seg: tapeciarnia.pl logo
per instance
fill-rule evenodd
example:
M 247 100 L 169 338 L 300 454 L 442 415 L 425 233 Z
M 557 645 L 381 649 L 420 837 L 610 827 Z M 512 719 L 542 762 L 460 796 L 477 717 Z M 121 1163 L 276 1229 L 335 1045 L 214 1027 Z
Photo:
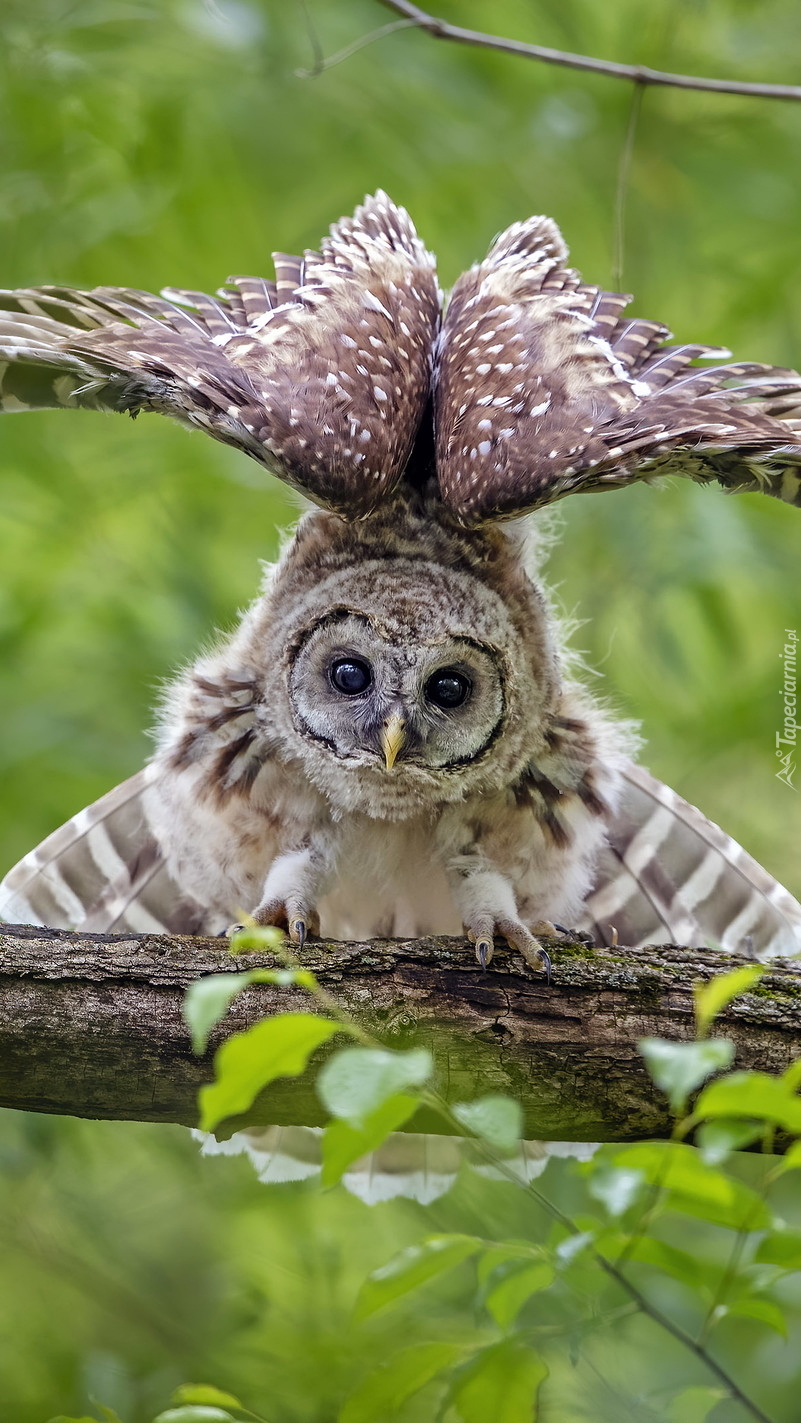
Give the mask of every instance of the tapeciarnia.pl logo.
M 797 704 L 797 653 L 798 635 L 796 630 L 785 629 L 786 641 L 781 654 L 784 671 L 782 694 L 783 702 L 783 731 L 776 731 L 776 754 L 781 764 L 775 776 L 796 791 L 793 780 L 796 770 L 795 753 L 797 748 L 799 726 L 796 718 Z

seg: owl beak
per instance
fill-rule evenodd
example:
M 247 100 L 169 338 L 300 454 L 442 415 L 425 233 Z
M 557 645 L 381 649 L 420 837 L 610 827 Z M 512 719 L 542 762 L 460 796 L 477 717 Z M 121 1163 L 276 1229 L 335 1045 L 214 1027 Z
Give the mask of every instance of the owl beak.
M 406 741 L 405 723 L 403 718 L 394 712 L 385 722 L 380 734 L 380 739 L 388 771 L 392 769 L 399 753 Z

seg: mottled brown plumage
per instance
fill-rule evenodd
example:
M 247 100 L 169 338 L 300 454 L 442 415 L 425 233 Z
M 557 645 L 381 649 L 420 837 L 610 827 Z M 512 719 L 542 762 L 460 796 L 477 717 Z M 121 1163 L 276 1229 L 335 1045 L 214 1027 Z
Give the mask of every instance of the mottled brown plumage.
M 275 280 L 235 277 L 215 296 L 169 288 L 161 296 L 104 286 L 85 293 L 50 286 L 0 296 L 0 409 L 54 404 L 166 413 L 244 450 L 324 507 L 306 518 L 235 635 L 178 680 L 166 703 L 158 751 L 148 769 L 75 818 L 11 871 L 0 891 L 5 916 L 86 927 L 218 932 L 244 909 L 301 937 L 319 923 L 328 935 L 465 931 L 487 962 L 501 933 L 537 964 L 536 926 L 545 920 L 590 926 L 598 939 L 668 937 L 783 953 L 801 948 L 801 909 L 731 841 L 626 758 L 632 737 L 563 673 L 557 625 L 533 574 L 530 540 L 498 522 L 576 490 L 617 486 L 664 467 L 735 488 L 757 486 L 798 503 L 798 375 L 752 364 L 695 366 L 722 353 L 699 345 L 667 346 L 665 326 L 623 314 L 629 298 L 588 286 L 568 267 L 562 235 L 547 217 L 515 224 L 495 241 L 485 261 L 458 279 L 443 318 L 434 265 L 406 213 L 378 192 L 303 258 L 275 253 Z M 336 669 L 342 665 L 365 686 L 340 688 Z
M 275 280 L 235 277 L 215 296 L 170 288 L 160 296 L 102 286 L 88 293 L 49 287 L 0 294 L 0 410 L 58 405 L 168 414 L 238 448 L 323 507 L 307 514 L 236 632 L 179 677 L 165 699 L 156 753 L 147 767 L 56 831 L 9 872 L 0 888 L 0 918 L 91 930 L 220 933 L 244 911 L 285 927 L 297 943 L 318 930 L 334 938 L 464 932 L 485 964 L 499 935 L 540 969 L 539 927 L 566 924 L 606 943 L 669 940 L 764 956 L 801 951 L 801 906 L 715 825 L 630 760 L 637 739 L 565 673 L 559 628 L 538 578 L 537 526 L 502 523 L 574 491 L 618 487 L 665 469 L 736 489 L 759 488 L 799 505 L 799 375 L 751 363 L 720 364 L 726 353 L 699 345 L 669 346 L 664 325 L 624 315 L 629 298 L 581 283 L 554 224 L 541 216 L 515 225 L 497 239 L 484 262 L 459 278 L 444 314 L 433 263 L 404 211 L 378 192 L 304 258 L 275 253 Z M 407 1137 L 348 1180 L 373 1198 L 406 1189 L 426 1200 L 447 1188 L 460 1159 L 450 1143 Z M 273 1128 L 219 1149 L 247 1149 L 265 1179 L 297 1178 L 317 1169 L 320 1145 L 310 1130 Z M 522 1145 L 520 1177 L 537 1175 L 550 1148 Z

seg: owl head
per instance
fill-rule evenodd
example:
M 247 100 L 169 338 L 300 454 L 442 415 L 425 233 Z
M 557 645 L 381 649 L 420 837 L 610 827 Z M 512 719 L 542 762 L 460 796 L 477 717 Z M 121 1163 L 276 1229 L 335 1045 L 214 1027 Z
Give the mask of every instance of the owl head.
M 304 516 L 294 540 L 242 630 L 241 661 L 262 669 L 261 697 L 272 736 L 279 735 L 282 758 L 300 761 L 306 776 L 341 813 L 358 810 L 382 819 L 406 818 L 422 809 L 501 789 L 539 748 L 531 743 L 544 735 L 560 684 L 550 618 L 538 588 L 517 578 L 512 560 L 501 560 L 497 534 L 467 540 L 433 521 L 416 498 L 397 495 L 382 516 L 355 526 L 320 512 Z

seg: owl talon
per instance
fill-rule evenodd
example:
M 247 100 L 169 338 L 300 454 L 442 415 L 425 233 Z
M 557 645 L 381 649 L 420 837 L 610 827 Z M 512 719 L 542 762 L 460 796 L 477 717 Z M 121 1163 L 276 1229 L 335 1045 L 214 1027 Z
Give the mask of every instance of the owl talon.
M 553 928 L 562 936 L 572 942 L 580 943 L 587 947 L 595 947 L 595 941 L 592 935 L 583 930 L 569 929 L 562 925 L 554 921 Z M 539 932 L 545 932 L 541 927 Z
M 288 901 L 279 897 L 267 900 L 254 911 L 254 918 L 258 924 L 273 925 L 284 929 L 292 943 L 302 948 L 309 937 L 319 933 L 319 916 L 294 894 Z
M 475 946 L 476 956 L 482 969 L 485 970 L 492 959 L 494 948 L 493 942 L 491 938 L 481 938 L 476 940 Z

